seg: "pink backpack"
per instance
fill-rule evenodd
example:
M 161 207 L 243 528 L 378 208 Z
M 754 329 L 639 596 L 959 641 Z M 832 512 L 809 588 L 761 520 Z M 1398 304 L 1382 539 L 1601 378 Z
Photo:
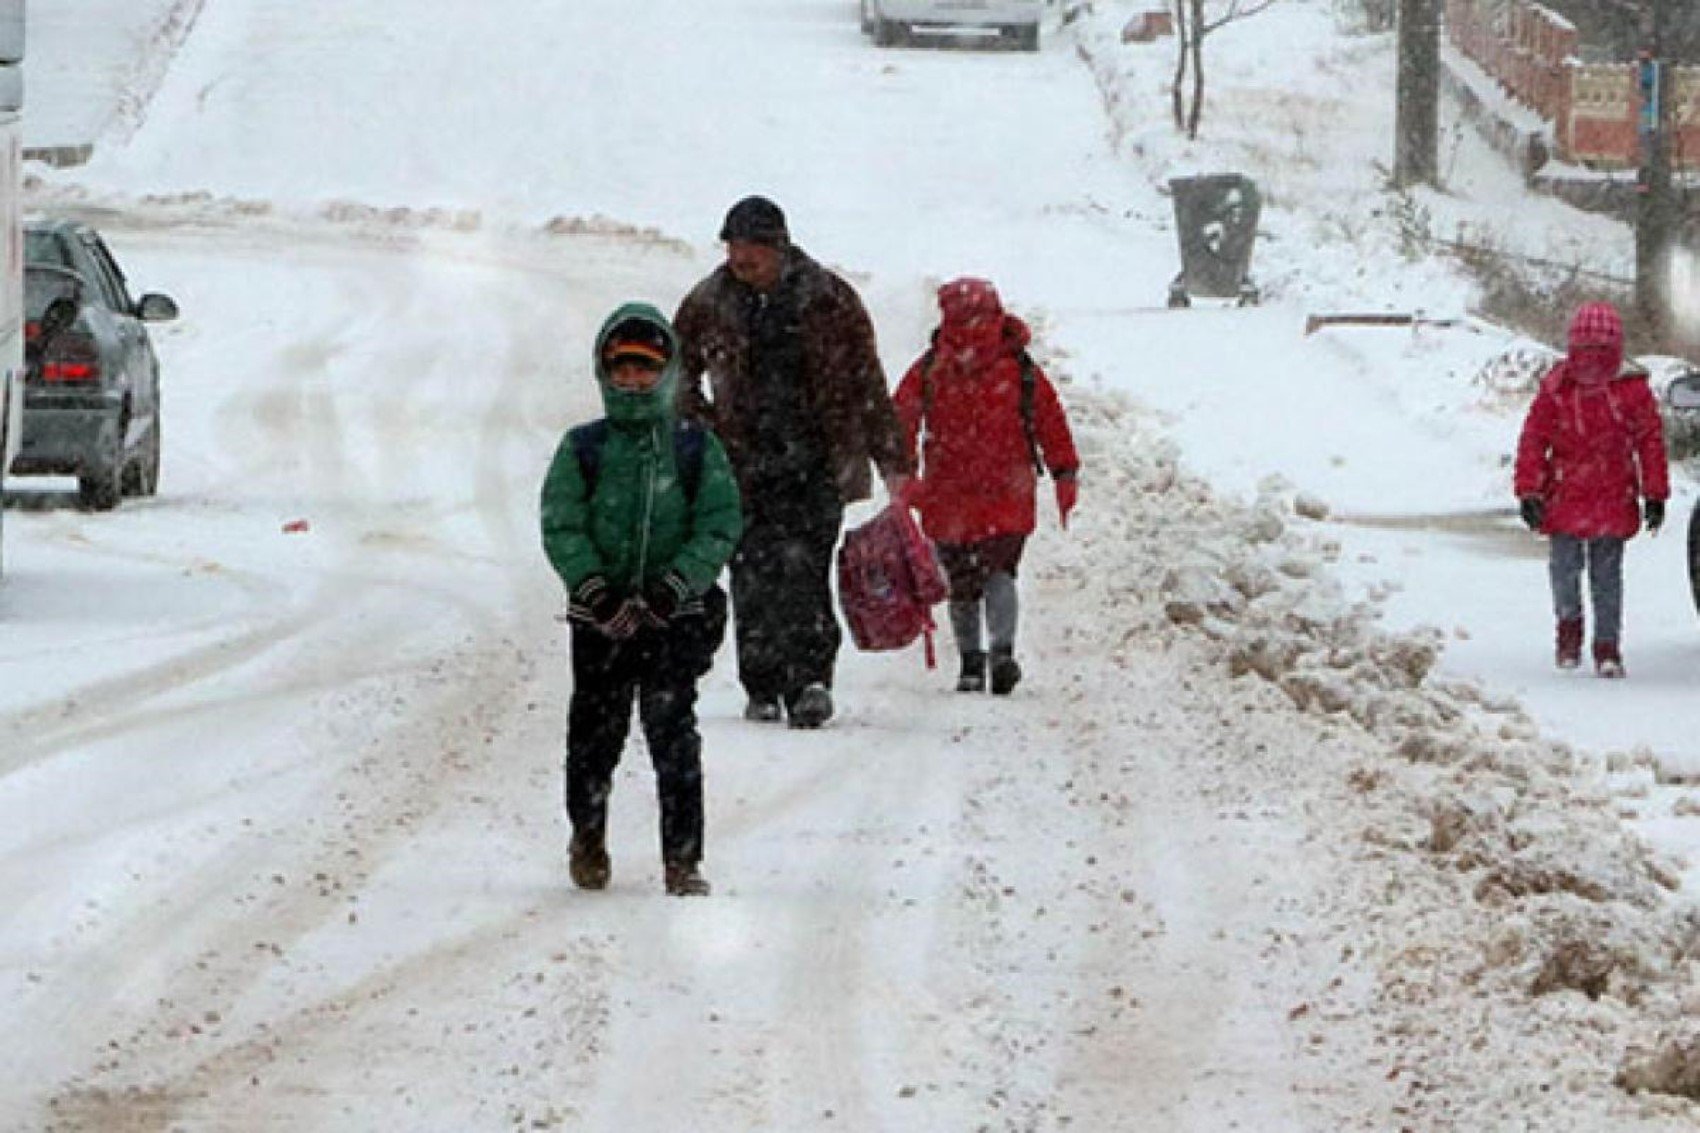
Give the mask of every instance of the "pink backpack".
M 856 646 L 865 652 L 901 649 L 923 635 L 926 643 L 926 661 L 929 668 L 936 666 L 933 644 L 934 623 L 930 608 L 948 596 L 948 583 L 933 548 L 907 509 L 889 505 L 871 520 L 847 532 L 837 554 L 839 602 Z

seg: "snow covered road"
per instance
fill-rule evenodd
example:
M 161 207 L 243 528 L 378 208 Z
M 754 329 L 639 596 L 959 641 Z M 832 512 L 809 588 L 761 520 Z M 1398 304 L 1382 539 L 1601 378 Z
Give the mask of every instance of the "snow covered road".
M 565 652 L 532 531 L 536 471 L 564 421 L 592 412 L 591 387 L 541 343 L 585 342 L 593 316 L 626 294 L 679 286 L 697 266 L 680 249 L 621 234 L 501 239 L 432 229 L 228 218 L 170 205 L 99 218 L 138 280 L 173 281 L 191 320 L 168 337 L 172 489 L 158 499 L 93 517 L 36 488 L 8 586 L 5 890 L 22 896 L 1 938 L 10 992 L 5 1061 L 18 1068 L 6 1103 L 25 1128 L 46 1113 L 64 1129 L 367 1127 L 486 1128 L 524 1119 L 591 1128 L 947 1127 L 983 1121 L 1212 1125 L 1224 1115 L 1256 1114 L 1259 1128 L 1308 1128 L 1281 1021 L 1296 993 L 1256 961 L 1283 902 L 1307 908 L 1319 895 L 1212 863 L 1217 854 L 1254 864 L 1303 841 L 1303 832 L 1238 788 L 1227 793 L 1264 813 L 1223 833 L 1190 759 L 1233 760 L 1258 745 L 1198 731 L 1195 715 L 1238 697 L 1206 664 L 1132 655 L 1111 668 L 1069 639 L 1102 632 L 1111 606 L 1069 603 L 1085 578 L 1044 570 L 1031 603 L 1068 614 L 1032 619 L 1033 696 L 1006 703 L 962 700 L 914 657 L 847 659 L 844 720 L 818 737 L 768 732 L 742 722 L 730 673 L 716 673 L 705 700 L 715 901 L 683 905 L 658 898 L 648 771 L 633 752 L 615 800 L 615 890 L 590 900 L 564 886 L 557 801 Z M 28 600 L 68 577 L 110 580 L 100 617 L 53 617 Z M 1124 558 L 1088 521 L 1071 561 Z M 1207 1088 L 1251 1060 L 1260 1070 L 1235 1092 Z M 1151 531 L 1132 515 L 1114 531 Z

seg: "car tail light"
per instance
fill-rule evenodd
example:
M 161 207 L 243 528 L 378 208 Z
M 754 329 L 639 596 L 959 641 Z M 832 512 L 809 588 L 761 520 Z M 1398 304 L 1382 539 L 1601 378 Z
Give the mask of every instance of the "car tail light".
M 62 334 L 50 344 L 41 362 L 41 377 L 44 382 L 57 383 L 95 382 L 100 380 L 101 370 L 98 352 L 94 340 L 84 335 L 68 332 Z

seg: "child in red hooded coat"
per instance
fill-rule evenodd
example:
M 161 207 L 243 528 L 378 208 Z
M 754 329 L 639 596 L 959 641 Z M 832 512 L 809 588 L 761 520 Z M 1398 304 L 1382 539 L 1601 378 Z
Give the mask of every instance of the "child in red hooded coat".
M 1580 582 L 1585 565 L 1595 621 L 1592 652 L 1598 675 L 1615 678 L 1625 675 L 1620 646 L 1622 611 L 1622 559 L 1625 542 L 1642 527 L 1655 534 L 1663 522 L 1670 484 L 1661 421 L 1644 369 L 1624 365 L 1622 324 L 1617 311 L 1610 303 L 1594 302 L 1580 306 L 1569 327 L 1567 355 L 1544 378 L 1522 426 L 1515 467 L 1514 488 L 1525 524 L 1549 537 L 1549 576 L 1556 619 L 1556 663 L 1562 670 L 1578 667 L 1585 628 Z
M 1025 354 L 1032 334 L 1020 319 L 1006 313 L 992 283 L 965 277 L 943 285 L 937 293 L 942 317 L 929 350 L 910 367 L 893 397 L 911 461 L 920 443 L 920 472 L 905 501 L 920 510 L 923 530 L 935 542 L 950 583 L 949 615 L 962 660 L 958 691 L 984 691 L 989 676 L 992 693 L 1009 694 L 1022 675 L 1013 653 L 1019 610 L 1016 581 L 1024 544 L 1036 525 L 1036 491 L 1040 464 L 1053 475 L 1060 520 L 1064 527 L 1077 498 L 1078 457 L 1063 409 L 1051 382 Z M 1030 389 L 1024 394 L 1024 369 L 1030 369 Z

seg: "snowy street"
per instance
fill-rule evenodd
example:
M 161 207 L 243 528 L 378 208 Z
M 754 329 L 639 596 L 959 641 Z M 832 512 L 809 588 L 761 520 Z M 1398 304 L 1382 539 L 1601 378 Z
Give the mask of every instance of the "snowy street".
M 58 121 L 100 130 L 89 166 L 29 170 L 32 210 L 85 217 L 109 238 L 137 291 L 170 292 L 184 316 L 159 328 L 165 449 L 160 495 L 99 514 L 76 510 L 74 480 L 8 479 L 0 653 L 0 1130 L 1090 1130 L 1680 1130 L 1700 1112 L 1672 1092 L 1694 1008 L 1695 754 L 1686 724 L 1700 640 L 1680 561 L 1693 477 L 1675 468 L 1671 530 L 1629 549 L 1628 681 L 1553 672 L 1542 544 L 1514 522 L 1506 460 L 1529 389 L 1492 384 L 1506 357 L 1541 348 L 1491 324 L 1302 334 L 1307 312 L 1359 308 L 1465 314 L 1472 286 L 1452 263 L 1401 255 L 1378 172 L 1391 120 L 1391 39 L 1352 34 L 1320 0 L 1291 0 L 1212 39 L 1219 95 L 1198 144 L 1175 137 L 1165 104 L 1172 43 L 1119 44 L 1133 2 L 1048 7 L 1041 52 L 874 48 L 848 0 L 576 0 L 570 5 L 234 0 L 82 0 L 54 29 L 125 26 L 104 39 L 115 117 L 81 104 Z M 1062 531 L 1046 485 L 1022 578 L 1024 682 L 1009 699 L 958 695 L 949 627 L 930 671 L 920 652 L 840 655 L 837 719 L 817 734 L 746 723 L 729 645 L 702 687 L 709 899 L 662 895 L 653 772 L 635 728 L 611 800 L 611 889 L 580 893 L 567 880 L 560 772 L 569 677 L 561 589 L 538 545 L 537 488 L 563 429 L 600 414 L 589 350 L 603 316 L 629 298 L 668 310 L 722 255 L 714 237 L 727 205 L 753 191 L 783 204 L 796 242 L 857 285 L 874 316 L 892 383 L 925 345 L 940 281 L 983 274 L 1033 327 L 1083 453 L 1082 505 Z M 1163 309 L 1177 256 L 1166 178 L 1227 165 L 1257 176 L 1268 198 L 1255 261 L 1264 304 Z M 1427 198 L 1437 221 L 1511 215 L 1531 243 L 1560 231 L 1608 259 L 1621 229 L 1525 199 L 1482 145 L 1458 138 L 1455 194 Z M 61 75 L 65 40 L 32 32 L 31 52 Z

